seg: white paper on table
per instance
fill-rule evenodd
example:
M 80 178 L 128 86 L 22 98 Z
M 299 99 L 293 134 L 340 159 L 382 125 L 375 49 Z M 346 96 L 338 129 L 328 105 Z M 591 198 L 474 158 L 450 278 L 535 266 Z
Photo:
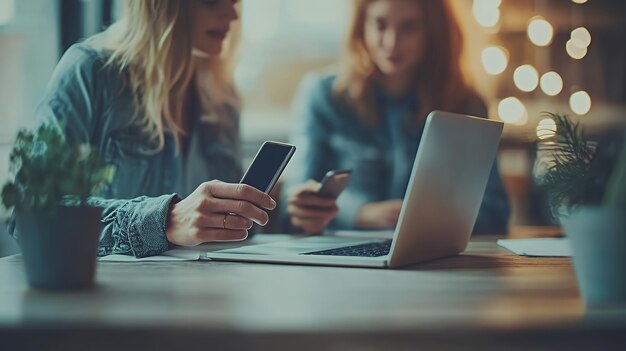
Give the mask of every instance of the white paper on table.
M 533 239 L 501 239 L 497 241 L 497 244 L 509 250 L 518 255 L 536 257 L 572 257 L 570 243 L 568 238 L 535 238 Z
M 178 249 L 174 249 L 165 252 L 160 255 L 155 256 L 151 256 L 143 258 L 136 258 L 133 256 L 127 255 L 123 255 L 115 254 L 106 256 L 99 258 L 99 262 L 167 262 L 190 261 L 195 261 L 200 259 L 200 256 L 205 253 L 197 251 L 190 250 Z

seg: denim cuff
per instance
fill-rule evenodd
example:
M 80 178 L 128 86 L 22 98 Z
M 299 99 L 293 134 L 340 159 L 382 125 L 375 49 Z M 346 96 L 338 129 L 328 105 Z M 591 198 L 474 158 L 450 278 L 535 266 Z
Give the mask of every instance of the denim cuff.
M 166 230 L 169 208 L 171 203 L 180 201 L 180 197 L 176 194 L 169 194 L 151 198 L 144 198 L 139 201 L 135 201 L 131 200 L 123 209 L 124 215 L 122 220 L 126 225 L 128 235 L 128 239 L 134 256 L 138 258 L 157 255 L 169 250 L 169 243 L 166 236 Z

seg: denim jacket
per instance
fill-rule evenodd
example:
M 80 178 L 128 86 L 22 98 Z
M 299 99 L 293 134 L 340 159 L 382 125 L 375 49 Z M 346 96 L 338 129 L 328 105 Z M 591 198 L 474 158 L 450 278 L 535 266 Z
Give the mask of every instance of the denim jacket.
M 410 175 L 422 134 L 422 127 L 411 123 L 418 108 L 415 97 L 398 98 L 391 96 L 381 89 L 377 89 L 375 95 L 381 118 L 374 128 L 364 124 L 353 109 L 337 104 L 332 91 L 335 76 L 308 75 L 302 82 L 294 100 L 295 121 L 291 139 L 298 149 L 291 161 L 286 188 L 305 182 L 309 179 L 320 180 L 329 169 L 353 169 L 350 183 L 338 199 L 339 214 L 328 226 L 332 229 L 346 229 L 355 228 L 357 215 L 361 208 L 368 203 L 403 198 L 408 185 Z M 506 233 L 510 210 L 507 197 L 496 164 L 494 164 L 474 229 L 478 233 Z M 486 109 L 482 102 L 476 101 L 475 106 L 468 106 L 466 111 L 454 111 L 485 117 Z M 283 221 L 288 220 L 283 207 Z
M 212 124 L 201 120 L 202 110 L 196 105 L 192 110 L 192 126 L 184 156 L 178 152 L 172 135 L 166 131 L 164 148 L 156 152 L 147 146 L 146 138 L 130 122 L 135 112 L 133 96 L 118 68 L 106 64 L 110 53 L 81 42 L 69 48 L 56 67 L 43 100 L 37 111 L 38 120 L 56 123 L 63 121 L 66 125 L 67 139 L 70 144 L 87 143 L 97 146 L 104 161 L 117 167 L 114 180 L 103 193 L 88 200 L 89 204 L 103 208 L 102 225 L 98 255 L 119 254 L 132 254 L 138 257 L 155 255 L 167 250 L 169 246 L 165 233 L 168 210 L 170 205 L 191 193 L 202 182 L 217 179 L 227 182 L 238 182 L 241 175 L 240 157 L 236 140 L 232 145 L 219 141 L 214 137 L 215 129 Z M 233 110 L 231 116 L 237 125 L 238 112 Z

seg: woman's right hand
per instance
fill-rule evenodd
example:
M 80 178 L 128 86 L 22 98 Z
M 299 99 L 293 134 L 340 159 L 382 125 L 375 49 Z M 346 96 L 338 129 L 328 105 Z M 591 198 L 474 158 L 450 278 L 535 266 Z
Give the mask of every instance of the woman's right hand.
M 402 205 L 402 200 L 387 200 L 368 204 L 362 207 L 357 216 L 357 222 L 356 224 L 359 229 L 392 229 L 397 225 Z
M 232 184 L 214 180 L 202 184 L 191 194 L 181 201 L 170 206 L 166 231 L 167 240 L 175 245 L 186 246 L 194 246 L 205 242 L 220 241 L 234 241 L 246 239 L 253 222 L 262 225 L 267 224 L 269 217 L 265 210 L 273 210 L 276 206 L 276 202 L 268 195 L 253 187 L 243 184 Z
M 322 232 L 333 218 L 335 218 L 339 211 L 335 199 L 322 197 L 317 195 L 317 191 L 321 185 L 317 182 L 311 180 L 306 183 L 291 189 L 288 204 L 287 211 L 290 217 L 290 221 L 293 226 L 301 229 L 307 234 L 318 234 Z

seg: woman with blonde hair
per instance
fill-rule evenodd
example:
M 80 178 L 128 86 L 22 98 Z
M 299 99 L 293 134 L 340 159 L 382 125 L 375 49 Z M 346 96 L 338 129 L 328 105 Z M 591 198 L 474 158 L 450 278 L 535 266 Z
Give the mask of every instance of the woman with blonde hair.
M 355 0 L 353 16 L 348 35 L 344 58 L 337 75 L 309 76 L 302 83 L 295 100 L 296 123 L 292 139 L 299 151 L 292 162 L 287 186 L 290 190 L 286 213 L 290 224 L 310 233 L 320 232 L 324 227 L 371 229 L 393 228 L 396 224 L 427 114 L 435 109 L 486 117 L 487 112 L 484 104 L 473 91 L 464 78 L 461 66 L 462 39 L 460 30 L 446 1 L 416 0 Z M 474 232 L 506 233 L 509 212 L 508 201 L 497 168 L 494 164 Z M 316 182 L 330 169 L 353 169 L 351 182 L 336 202 L 315 196 Z
M 195 245 L 203 242 L 245 239 L 254 222 L 264 225 L 268 220 L 267 212 L 277 205 L 268 195 L 249 186 L 236 184 L 241 175 L 238 132 L 239 102 L 229 76 L 229 43 L 233 24 L 238 18 L 236 0 L 126 0 L 122 19 L 103 32 L 67 50 L 55 70 L 43 102 L 38 110 L 38 118 L 65 126 L 68 143 L 88 143 L 97 146 L 105 162 L 115 165 L 116 173 L 113 182 L 100 197 L 89 199 L 92 205 L 104 207 L 99 256 L 115 253 L 133 254 L 138 257 L 159 254 L 173 245 Z

